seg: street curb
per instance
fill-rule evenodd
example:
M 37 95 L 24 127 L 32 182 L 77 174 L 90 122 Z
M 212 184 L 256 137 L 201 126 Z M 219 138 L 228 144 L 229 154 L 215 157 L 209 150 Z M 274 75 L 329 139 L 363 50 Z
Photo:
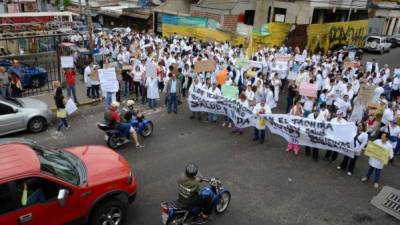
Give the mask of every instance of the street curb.
M 79 102 L 78 106 L 77 104 L 78 107 L 97 104 L 101 101 L 98 99 L 95 100 L 88 100 L 83 102 Z M 50 109 L 54 114 L 57 110 L 56 106 L 53 106 Z

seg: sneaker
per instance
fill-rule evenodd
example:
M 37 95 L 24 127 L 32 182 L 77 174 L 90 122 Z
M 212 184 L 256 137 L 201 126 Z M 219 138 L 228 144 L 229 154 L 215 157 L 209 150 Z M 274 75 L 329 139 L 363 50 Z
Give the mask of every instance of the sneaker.
M 361 180 L 361 182 L 365 182 L 369 179 L 367 177 L 363 177 Z
M 225 127 L 226 125 L 225 121 L 222 125 L 222 127 Z
M 136 145 L 137 150 L 138 149 L 146 147 L 143 145 Z
M 341 167 L 339 166 L 337 166 L 337 170 L 341 170 Z
M 66 130 L 70 129 L 71 127 L 71 125 L 68 125 L 66 128 Z
M 228 125 L 228 128 L 231 128 L 232 126 L 232 124 L 230 122 Z
M 347 172 L 348 177 L 349 176 L 352 176 L 352 173 L 351 172 Z
M 379 183 L 375 182 L 374 184 L 374 188 L 378 189 L 379 187 Z

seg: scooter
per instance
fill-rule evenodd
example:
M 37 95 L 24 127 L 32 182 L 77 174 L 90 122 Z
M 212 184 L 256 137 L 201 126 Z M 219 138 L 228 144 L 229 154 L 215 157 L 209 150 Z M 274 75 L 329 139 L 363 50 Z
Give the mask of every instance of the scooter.
M 124 137 L 119 130 L 114 129 L 108 125 L 104 123 L 97 123 L 98 128 L 106 133 L 105 138 L 105 140 L 108 146 L 113 149 L 116 149 L 121 146 L 132 141 L 129 137 Z M 152 121 L 144 118 L 145 117 L 141 118 L 133 117 L 130 121 L 131 127 L 135 129 L 137 133 L 138 134 L 145 138 L 150 137 L 153 132 L 154 127 Z
M 200 207 L 188 207 L 180 205 L 178 202 L 161 202 L 162 218 L 163 224 L 168 225 L 183 225 L 202 224 L 206 222 L 201 216 L 202 208 Z M 229 205 L 231 199 L 231 195 L 229 191 L 222 186 L 222 183 L 219 179 L 215 178 L 208 179 L 202 178 L 202 180 L 208 182 L 209 185 L 200 189 L 199 194 L 202 198 L 208 198 L 212 199 L 212 207 L 216 214 L 220 214 L 224 213 L 227 209 Z

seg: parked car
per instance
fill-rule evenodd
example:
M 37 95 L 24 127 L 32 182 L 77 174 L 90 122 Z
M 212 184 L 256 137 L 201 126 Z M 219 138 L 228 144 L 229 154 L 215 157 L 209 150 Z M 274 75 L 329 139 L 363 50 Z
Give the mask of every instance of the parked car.
M 101 32 L 104 33 L 108 34 L 112 32 L 111 31 L 109 28 L 95 28 L 94 31 L 95 34 L 100 34 Z
M 97 29 L 101 29 L 102 27 L 103 26 L 99 23 L 94 22 L 92 23 L 93 27 L 93 30 Z
M 93 225 L 112 224 L 122 225 L 126 217 L 129 204 L 135 200 L 137 185 L 129 163 L 119 154 L 104 146 L 83 146 L 54 150 L 37 145 L 33 142 L 24 140 L 1 140 L 0 145 L 0 199 L 1 204 L 0 211 L 0 224 L 9 225 L 31 224 L 40 225 L 83 224 Z
M 393 45 L 390 47 L 395 48 L 397 47 L 400 46 L 400 34 L 394 34 L 396 35 L 389 36 L 388 38 L 389 42 Z
M 12 61 L 8 60 L 3 60 L 1 61 L 0 62 L 0 66 L 6 68 L 8 72 L 9 73 L 13 72 L 18 75 L 18 76 L 21 81 L 22 86 L 25 88 L 31 87 L 32 88 L 38 88 L 43 85 L 48 81 L 48 74 L 46 70 L 44 68 L 33 66 L 28 65 L 23 63 L 19 63 L 15 66 Z
M 52 113 L 49 108 L 47 104 L 41 101 L 31 98 L 21 98 L 1 97 L 0 95 L 0 136 L 12 133 L 21 131 L 28 130 L 35 133 L 43 131 L 46 127 L 52 120 Z
M 364 51 L 360 48 L 354 45 L 348 45 L 338 44 L 333 47 L 332 50 L 340 51 L 341 50 L 343 51 L 344 57 L 345 59 L 349 54 L 349 52 L 355 52 L 355 57 L 356 57 L 361 60 L 364 53 Z
M 378 36 L 371 36 L 367 38 L 366 41 L 364 49 L 368 51 L 372 51 L 379 52 L 382 54 L 385 52 L 389 52 L 391 47 L 391 46 L 390 42 L 388 42 L 386 37 Z
M 126 32 L 126 28 L 122 27 L 117 27 L 115 28 L 114 28 L 111 30 L 112 34 L 118 34 L 125 33 Z
M 74 27 L 73 30 L 78 33 L 81 34 L 88 32 L 88 29 L 86 25 L 81 25 Z

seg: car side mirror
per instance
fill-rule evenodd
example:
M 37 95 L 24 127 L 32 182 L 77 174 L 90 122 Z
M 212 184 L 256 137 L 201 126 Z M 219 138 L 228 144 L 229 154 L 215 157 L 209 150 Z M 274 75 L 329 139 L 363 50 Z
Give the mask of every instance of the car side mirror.
M 60 206 L 64 207 L 65 205 L 68 193 L 68 190 L 64 189 L 60 189 L 58 193 L 57 199 L 60 205 Z

